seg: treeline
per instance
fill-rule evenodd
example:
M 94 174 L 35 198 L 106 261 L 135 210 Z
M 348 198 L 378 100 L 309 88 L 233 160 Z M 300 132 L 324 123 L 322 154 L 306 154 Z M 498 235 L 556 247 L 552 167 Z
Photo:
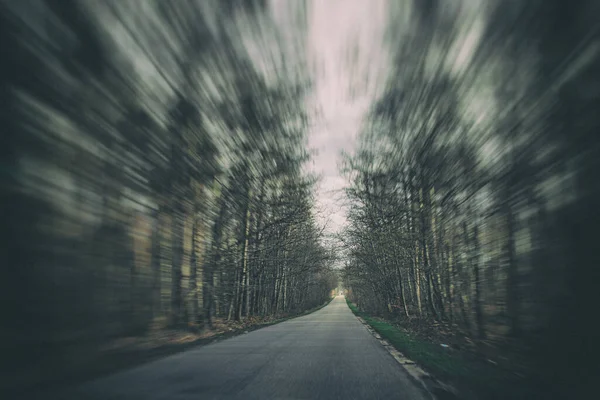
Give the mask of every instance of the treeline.
M 260 2 L 200 1 L 65 1 L 2 2 L 2 47 L 10 50 L 0 73 L 6 97 L 3 142 L 3 262 L 1 287 L 3 310 L 2 341 L 20 367 L 29 365 L 46 351 L 70 345 L 99 344 L 112 338 L 140 334 L 155 326 L 210 328 L 216 320 L 233 320 L 297 313 L 324 303 L 337 283 L 337 277 L 329 268 L 330 249 L 325 248 L 312 210 L 314 179 L 302 172 L 306 154 L 304 90 L 307 85 L 300 58 L 295 65 L 286 65 L 274 56 L 287 44 L 255 44 L 278 29 Z M 297 18 L 290 31 L 303 29 L 303 18 Z M 251 53 L 255 49 L 272 49 L 272 53 Z
M 597 50 L 600 38 L 593 17 L 599 10 L 595 2 L 529 2 L 521 4 L 500 2 L 478 9 L 445 6 L 436 1 L 400 6 L 393 18 L 406 18 L 406 26 L 393 25 L 389 34 L 396 61 L 386 89 L 365 123 L 357 152 L 346 159 L 345 171 L 352 183 L 347 192 L 350 201 L 349 226 L 342 238 L 349 256 L 343 280 L 351 299 L 370 312 L 406 321 L 429 323 L 501 348 L 509 343 L 536 361 L 539 369 L 560 380 L 566 377 L 583 381 L 592 377 L 586 361 L 597 346 L 592 342 L 594 328 L 589 318 L 597 301 L 596 289 L 598 257 L 594 241 L 600 185 L 593 174 L 599 170 L 598 134 L 600 120 L 594 111 L 600 104 L 600 54 Z M 568 361 L 570 371 L 552 370 L 559 363 Z

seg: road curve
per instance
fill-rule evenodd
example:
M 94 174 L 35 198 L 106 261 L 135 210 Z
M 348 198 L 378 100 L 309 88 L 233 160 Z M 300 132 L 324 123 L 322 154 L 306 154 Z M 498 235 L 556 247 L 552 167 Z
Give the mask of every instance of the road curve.
M 424 399 L 429 398 L 409 378 L 401 367 L 353 315 L 342 296 L 338 296 L 329 305 L 314 313 L 226 340 L 187 351 L 88 383 L 63 394 L 62 399 L 143 400 L 276 399 Z

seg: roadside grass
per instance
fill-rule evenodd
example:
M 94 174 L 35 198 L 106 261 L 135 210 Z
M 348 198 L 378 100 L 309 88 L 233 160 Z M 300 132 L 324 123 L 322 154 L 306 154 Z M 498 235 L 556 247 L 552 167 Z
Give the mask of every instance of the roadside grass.
M 387 321 L 372 316 L 361 311 L 350 301 L 346 300 L 349 307 L 354 314 L 362 318 L 377 332 L 399 351 L 437 378 L 456 387 L 463 399 L 527 399 L 550 398 L 541 394 L 542 384 L 532 379 L 525 379 L 516 375 L 510 371 L 499 368 L 492 364 L 466 355 L 457 350 L 442 347 L 439 343 L 428 342 Z

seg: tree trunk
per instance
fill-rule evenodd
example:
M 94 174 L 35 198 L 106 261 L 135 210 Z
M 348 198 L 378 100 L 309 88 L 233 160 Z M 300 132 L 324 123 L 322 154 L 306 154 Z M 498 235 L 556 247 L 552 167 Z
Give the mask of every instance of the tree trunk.
M 446 288 L 448 305 L 449 315 L 449 319 L 452 324 L 454 317 L 454 307 L 453 278 L 454 273 L 453 270 L 453 265 L 454 259 L 452 251 L 452 245 L 446 244 L 446 262 L 447 266 L 446 271 Z
M 398 283 L 401 301 L 402 301 L 402 305 L 405 316 L 408 318 L 410 317 L 409 312 L 407 306 L 403 284 L 403 275 L 400 268 L 399 264 L 396 264 L 398 279 Z
M 238 292 L 237 286 L 238 282 L 238 276 L 239 274 L 237 270 L 236 270 L 234 274 L 234 281 L 233 279 L 234 285 L 233 290 L 230 296 L 230 299 L 228 309 L 227 319 L 229 322 L 232 318 L 234 314 L 234 309 L 236 304 Z
M 415 295 L 417 302 L 417 306 L 419 317 L 423 316 L 422 300 L 421 295 L 421 281 L 419 261 L 419 242 L 417 237 L 415 217 L 414 215 L 415 213 L 414 208 L 419 205 L 414 199 L 414 190 L 413 193 L 413 197 L 409 208 L 413 211 L 412 215 L 410 219 L 410 232 L 411 240 L 414 244 L 413 249 L 414 253 L 412 259 L 414 281 L 415 291 Z
M 161 210 L 160 208 L 154 212 L 152 218 L 151 258 L 152 284 L 152 310 L 153 318 L 155 319 L 162 314 L 161 303 L 161 243 L 162 239 L 161 230 L 161 221 L 162 219 Z
M 415 244 L 415 253 L 414 257 L 415 261 L 414 260 L 415 272 L 414 271 L 415 279 L 415 290 L 419 315 L 419 318 L 423 316 L 422 304 L 421 291 L 421 277 L 419 263 L 419 248 L 418 244 Z
M 210 257 L 205 268 L 205 290 L 203 291 L 204 299 L 203 303 L 204 309 L 204 320 L 207 325 L 212 328 L 213 320 L 213 311 L 218 316 L 218 297 L 216 291 L 216 284 L 218 277 L 214 274 L 218 270 L 221 258 L 221 251 L 223 227 L 227 208 L 226 198 L 221 187 L 218 193 L 218 199 L 219 209 L 217 217 L 213 224 Z
M 259 206 L 256 211 L 256 218 L 254 218 L 255 233 L 253 237 L 252 248 L 253 260 L 256 260 L 248 267 L 253 270 L 252 274 L 248 273 L 250 281 L 245 284 L 248 287 L 246 299 L 246 308 L 245 313 L 247 317 L 257 312 L 257 307 L 255 305 L 258 294 L 258 272 L 259 264 L 258 257 L 260 245 L 260 230 L 262 225 L 263 215 L 262 209 L 260 207 L 263 201 L 264 195 L 264 189 L 260 189 L 257 205 L 258 203 Z M 253 290 L 249 290 L 252 286 Z
M 242 240 L 242 245 L 240 269 L 241 276 L 239 282 L 240 284 L 239 293 L 236 305 L 236 319 L 237 321 L 241 320 L 242 316 L 244 302 L 247 302 L 248 288 L 248 248 L 249 240 L 250 218 L 251 215 L 250 210 L 250 202 L 249 198 L 251 194 L 251 190 L 249 188 L 246 193 L 244 216 L 242 231 L 243 235 Z
M 516 261 L 515 238 L 515 220 L 513 212 L 507 200 L 504 211 L 506 219 L 507 233 L 506 251 L 508 263 L 507 280 L 507 311 L 509 319 L 510 329 L 511 336 L 519 336 L 521 332 L 520 323 L 520 304 L 518 284 L 518 269 Z
M 177 199 L 173 199 L 174 205 L 173 210 L 171 239 L 172 241 L 172 257 L 171 280 L 171 325 L 174 326 L 181 324 L 182 298 L 181 287 L 182 273 L 183 249 L 184 231 L 184 211 L 182 206 Z
M 474 275 L 475 285 L 475 297 L 474 301 L 476 318 L 477 324 L 477 330 L 479 339 L 483 339 L 486 337 L 484 321 L 484 317 L 482 305 L 481 292 L 481 284 L 480 271 L 478 259 L 471 263 L 473 264 Z M 475 223 L 473 237 L 473 241 L 472 241 L 474 253 L 476 256 L 480 254 L 479 235 L 478 225 Z
M 191 294 L 191 315 L 190 322 L 197 325 L 200 321 L 200 315 L 198 307 L 197 266 L 197 248 L 196 238 L 198 227 L 197 228 L 198 223 L 196 214 L 193 217 L 191 239 L 190 271 L 189 284 L 189 290 Z

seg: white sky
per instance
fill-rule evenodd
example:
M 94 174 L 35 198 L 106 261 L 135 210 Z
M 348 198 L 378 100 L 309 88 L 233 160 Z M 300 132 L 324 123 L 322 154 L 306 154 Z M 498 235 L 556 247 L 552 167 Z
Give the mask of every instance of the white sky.
M 348 184 L 339 172 L 342 151 L 350 153 L 354 151 L 356 138 L 368 109 L 383 91 L 387 76 L 391 69 L 390 50 L 386 46 L 384 37 L 391 12 L 398 16 L 397 24 L 409 24 L 411 12 L 409 4 L 393 3 L 388 0 L 306 0 L 308 29 L 306 41 L 307 61 L 311 69 L 313 88 L 307 105 L 310 110 L 317 110 L 319 117 L 312 122 L 309 134 L 309 148 L 316 151 L 309 169 L 322 177 L 317 193 L 317 211 L 322 222 L 327 222 L 327 233 L 338 232 L 346 223 L 343 188 Z M 482 0 L 464 0 L 470 7 L 462 7 L 456 17 L 461 19 L 456 39 L 446 61 L 448 69 L 458 76 L 470 61 L 483 29 L 481 14 Z M 285 16 L 294 15 L 294 9 L 299 3 L 292 0 L 271 0 L 272 13 L 284 33 L 292 25 Z M 395 34 L 400 41 L 404 31 L 396 29 Z M 399 6 L 403 11 L 398 15 Z
M 353 152 L 356 137 L 365 114 L 384 83 L 387 63 L 383 37 L 387 21 L 386 0 L 308 0 L 308 39 L 307 43 L 308 61 L 313 69 L 313 93 L 309 105 L 319 110 L 320 116 L 314 123 L 309 134 L 309 148 L 317 150 L 311 169 L 323 177 L 317 192 L 317 207 L 327 224 L 329 234 L 338 231 L 346 222 L 342 189 L 345 185 L 345 180 L 339 173 L 340 151 Z

